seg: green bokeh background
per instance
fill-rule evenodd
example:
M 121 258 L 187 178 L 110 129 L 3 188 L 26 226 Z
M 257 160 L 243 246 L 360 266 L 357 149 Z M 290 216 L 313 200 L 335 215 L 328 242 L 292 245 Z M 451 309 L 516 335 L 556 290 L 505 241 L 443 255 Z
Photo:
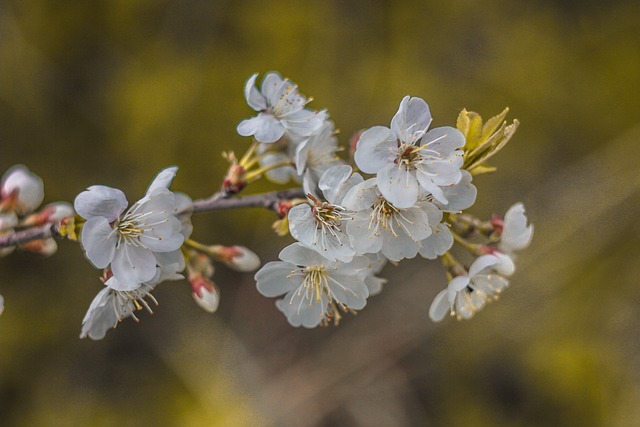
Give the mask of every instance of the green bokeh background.
M 476 178 L 479 198 L 471 212 L 482 217 L 504 212 L 514 202 L 523 201 L 536 228 L 534 243 L 518 260 L 518 271 L 505 295 L 469 322 L 447 321 L 434 326 L 428 319 L 428 306 L 446 281 L 440 265 L 420 259 L 385 268 L 389 284 L 358 316 L 348 318 L 336 329 L 299 330 L 289 327 L 271 301 L 258 295 L 251 276 L 218 268 L 215 279 L 222 291 L 221 308 L 212 316 L 194 305 L 187 282 L 163 283 L 154 294 L 161 303 L 152 317 L 143 313 L 140 325 L 127 320 L 100 342 L 78 339 L 82 317 L 101 284 L 76 244 L 62 241 L 57 256 L 45 260 L 20 252 L 0 260 L 0 291 L 7 307 L 0 319 L 0 426 L 307 426 L 557 426 L 640 426 L 640 290 L 638 286 L 640 189 L 640 4 L 635 0 L 607 2 L 555 1 L 310 1 L 116 0 L 90 1 L 6 0 L 0 3 L 0 172 L 21 162 L 44 178 L 47 202 L 69 200 L 92 183 L 120 187 L 135 201 L 158 170 L 173 163 L 181 167 L 173 187 L 198 199 L 214 192 L 227 167 L 219 153 L 230 148 L 242 153 L 249 143 L 234 132 L 237 122 L 251 115 L 241 91 L 249 74 L 276 69 L 299 84 L 304 95 L 314 96 L 313 107 L 329 109 L 344 144 L 356 130 L 389 122 L 404 94 L 426 98 L 437 125 L 451 125 L 463 107 L 490 117 L 508 106 L 522 124 L 512 143 L 494 160 L 498 173 Z M 210 243 L 247 245 L 268 262 L 290 241 L 269 232 L 273 216 L 267 211 L 209 213 L 194 218 L 196 239 Z M 274 187 L 260 184 L 248 193 Z

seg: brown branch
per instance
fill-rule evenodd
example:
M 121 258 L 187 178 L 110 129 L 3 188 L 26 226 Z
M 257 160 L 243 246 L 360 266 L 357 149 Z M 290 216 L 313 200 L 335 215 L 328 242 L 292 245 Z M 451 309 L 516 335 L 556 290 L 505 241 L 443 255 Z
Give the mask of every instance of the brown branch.
M 194 201 L 193 208 L 194 213 L 231 209 L 241 208 L 260 207 L 275 210 L 279 202 L 296 198 L 305 198 L 305 192 L 301 189 L 297 188 L 286 190 L 249 196 L 234 198 L 230 198 L 221 193 L 217 193 L 213 196 L 207 199 L 198 200 Z
M 47 224 L 27 229 L 10 234 L 0 236 L 0 248 L 12 247 L 32 241 L 60 237 L 59 228 L 58 224 L 53 224 L 49 223 Z

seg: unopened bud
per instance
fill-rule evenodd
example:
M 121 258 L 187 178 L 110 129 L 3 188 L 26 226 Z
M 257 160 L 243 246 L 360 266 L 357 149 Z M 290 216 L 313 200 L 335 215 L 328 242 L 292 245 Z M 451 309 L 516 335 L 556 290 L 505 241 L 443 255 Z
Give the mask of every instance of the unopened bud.
M 349 150 L 350 158 L 353 159 L 357 146 L 357 144 L 361 136 L 364 132 L 364 128 L 363 130 L 360 130 L 353 134 L 349 140 Z
M 3 313 L 4 309 L 4 299 L 2 295 L 0 295 L 0 316 Z
M 30 252 L 47 257 L 52 255 L 57 252 L 57 244 L 53 238 L 48 239 L 31 241 L 20 245 L 20 248 L 26 251 Z
M 195 301 L 201 308 L 208 312 L 212 313 L 216 311 L 218 307 L 220 295 L 218 290 L 212 281 L 201 274 L 197 273 L 194 273 L 189 276 L 189 281 L 192 288 L 192 294 Z
M 243 246 L 233 246 L 227 247 L 220 245 L 212 246 L 212 251 L 215 255 L 216 260 L 223 262 L 232 269 L 242 272 L 249 272 L 257 270 L 260 266 L 261 263 L 259 257 L 254 252 Z
M 241 164 L 233 163 L 229 168 L 227 174 L 222 183 L 222 191 L 228 194 L 235 194 L 241 191 L 245 187 L 247 183 L 246 178 L 247 173 L 246 169 Z
M 25 214 L 34 211 L 40 204 L 44 197 L 44 186 L 41 178 L 30 172 L 24 165 L 18 165 L 11 168 L 4 174 L 0 188 L 0 194 L 2 198 L 2 204 L 4 209 L 14 209 L 20 214 Z
M 24 225 L 29 226 L 33 226 L 42 225 L 48 223 L 59 223 L 66 218 L 73 217 L 75 213 L 72 206 L 66 202 L 56 202 L 47 205 L 39 212 L 31 215 L 24 220 Z

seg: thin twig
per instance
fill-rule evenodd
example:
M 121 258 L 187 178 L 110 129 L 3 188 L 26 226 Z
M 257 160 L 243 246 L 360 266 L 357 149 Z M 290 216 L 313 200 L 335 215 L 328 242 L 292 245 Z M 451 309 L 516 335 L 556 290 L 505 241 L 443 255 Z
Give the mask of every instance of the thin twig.
M 240 208 L 261 207 L 274 210 L 279 202 L 296 198 L 304 198 L 305 196 L 303 189 L 292 189 L 236 198 L 226 198 L 222 196 L 216 196 L 206 199 L 194 201 L 193 208 L 194 213 Z
M 10 247 L 15 246 L 36 240 L 40 240 L 60 237 L 57 224 L 48 223 L 44 225 L 38 226 L 2 236 L 0 236 L 0 248 Z

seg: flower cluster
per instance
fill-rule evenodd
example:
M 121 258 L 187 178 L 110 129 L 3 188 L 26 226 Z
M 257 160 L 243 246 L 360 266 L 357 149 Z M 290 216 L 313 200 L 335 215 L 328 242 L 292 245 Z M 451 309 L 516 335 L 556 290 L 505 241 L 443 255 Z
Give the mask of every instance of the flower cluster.
M 328 324 L 339 317 L 339 309 L 345 312 L 362 309 L 371 292 L 366 282 L 380 282 L 375 275 L 386 261 L 398 262 L 419 255 L 430 260 L 448 254 L 455 240 L 450 227 L 459 213 L 473 205 L 477 194 L 470 171 L 464 168 L 467 140 L 464 130 L 448 126 L 431 128 L 432 117 L 427 103 L 421 98 L 407 96 L 402 101 L 389 126 L 375 126 L 358 134 L 353 159 L 356 167 L 368 176 L 364 177 L 336 155 L 338 151 L 333 124 L 326 112 L 305 112 L 306 123 L 294 127 L 272 109 L 262 108 L 261 116 L 242 122 L 238 128 L 240 135 L 254 135 L 268 153 L 261 157 L 286 165 L 271 170 L 271 178 L 284 183 L 291 177 L 301 182 L 308 199 L 288 210 L 289 233 L 298 242 L 282 250 L 279 261 L 267 264 L 256 274 L 257 288 L 264 296 L 285 296 L 276 303 L 292 325 L 310 327 Z M 271 105 L 282 103 L 301 109 L 307 100 L 295 92 L 296 101 L 289 104 L 288 97 L 296 87 L 272 73 L 264 78 L 261 89 L 263 98 L 272 93 Z M 258 90 L 255 86 L 256 76 L 252 76 L 247 83 L 246 96 L 248 104 L 256 110 Z M 277 136 L 267 141 L 259 139 L 258 129 L 273 129 L 275 121 L 279 123 Z M 474 158 L 476 166 L 482 164 L 494 151 L 486 149 L 482 158 Z M 274 91 L 270 84 L 294 89 L 290 91 Z M 349 282 L 333 277 L 348 272 Z M 253 133 L 245 132 L 249 122 L 256 126 Z M 304 128 L 304 134 L 288 130 Z M 380 260 L 379 267 L 371 260 Z
M 495 216 L 484 222 L 465 211 L 475 203 L 477 192 L 473 177 L 496 170 L 487 162 L 510 141 L 518 126 L 517 120 L 510 124 L 505 121 L 507 110 L 483 123 L 479 114 L 463 110 L 454 126 L 433 127 L 430 106 L 421 98 L 405 96 L 389 123 L 356 132 L 350 140 L 349 161 L 341 158 L 336 128 L 327 111 L 308 108 L 310 100 L 299 92 L 296 84 L 271 71 L 258 83 L 258 73 L 248 78 L 244 90 L 247 104 L 258 114 L 239 123 L 237 133 L 254 140 L 241 157 L 230 151 L 222 154 L 231 163 L 218 191 L 206 199 L 193 201 L 189 196 L 169 190 L 179 168 L 169 166 L 158 174 L 141 199 L 130 205 L 122 190 L 95 184 L 75 197 L 74 206 L 56 202 L 34 213 L 44 198 L 42 181 L 23 166 L 12 167 L 2 178 L 0 197 L 0 256 L 17 247 L 48 255 L 58 247 L 52 237 L 66 237 L 80 241 L 88 262 L 101 271 L 102 290 L 96 295 L 83 320 L 81 338 L 103 339 L 109 329 L 128 317 L 138 320 L 136 312 L 158 303 L 150 293 L 163 281 L 187 278 L 195 303 L 210 314 L 218 310 L 221 289 L 213 280 L 216 262 L 243 273 L 257 270 L 262 263 L 256 254 L 241 245 L 203 244 L 192 239 L 191 213 L 245 207 L 267 207 L 279 216 L 273 227 L 280 236 L 288 234 L 296 241 L 280 251 L 279 260 L 266 263 L 255 275 L 257 290 L 266 297 L 278 297 L 275 304 L 292 326 L 310 328 L 339 323 L 343 315 L 365 308 L 368 297 L 380 293 L 386 280 L 379 275 L 386 264 L 419 257 L 429 260 L 440 259 L 449 277 L 448 287 L 437 294 L 428 312 L 433 322 L 441 321 L 448 312 L 460 319 L 469 319 L 508 286 L 515 269 L 515 254 L 530 244 L 533 232 L 520 202 L 511 207 L 503 217 Z M 246 197 L 235 197 L 252 182 L 263 177 L 282 185 L 294 180 L 297 188 Z M 47 233 L 31 238 L 27 229 L 40 226 Z M 0 295 L 0 314 L 5 303 Z

